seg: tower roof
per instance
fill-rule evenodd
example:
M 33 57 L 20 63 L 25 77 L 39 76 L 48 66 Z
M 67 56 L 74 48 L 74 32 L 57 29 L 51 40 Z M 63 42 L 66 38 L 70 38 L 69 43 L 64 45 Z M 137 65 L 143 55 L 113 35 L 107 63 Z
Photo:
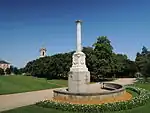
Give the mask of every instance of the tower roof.
M 42 50 L 47 51 L 46 48 L 41 48 L 40 51 L 44 51 Z
M 0 60 L 0 64 L 11 64 L 3 60 Z

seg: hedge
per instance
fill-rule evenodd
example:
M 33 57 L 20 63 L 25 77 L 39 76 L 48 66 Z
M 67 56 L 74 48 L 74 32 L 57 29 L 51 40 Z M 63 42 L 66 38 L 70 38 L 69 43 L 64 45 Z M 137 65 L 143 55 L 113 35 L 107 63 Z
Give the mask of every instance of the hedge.
M 144 105 L 150 101 L 150 92 L 144 89 L 132 86 L 126 86 L 127 89 L 134 91 L 138 93 L 138 96 L 134 97 L 130 100 L 117 102 L 112 103 L 98 104 L 73 104 L 65 102 L 60 102 L 49 100 L 44 100 L 36 103 L 36 105 L 41 106 L 39 107 L 51 108 L 58 109 L 64 111 L 76 112 L 91 113 L 102 113 L 106 111 L 112 112 L 115 111 L 125 110 L 134 108 L 140 106 Z

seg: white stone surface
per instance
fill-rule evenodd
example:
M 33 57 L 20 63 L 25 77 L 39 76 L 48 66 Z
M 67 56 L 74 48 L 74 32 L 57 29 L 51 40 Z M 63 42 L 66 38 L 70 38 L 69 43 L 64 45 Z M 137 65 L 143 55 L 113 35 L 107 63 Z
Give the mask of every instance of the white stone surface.
M 89 91 L 89 83 L 90 79 L 89 78 L 90 76 L 90 72 L 88 71 L 76 71 L 78 72 L 73 71 L 72 72 L 71 71 L 69 75 L 68 82 L 69 92 L 76 93 L 84 93 Z
M 86 70 L 86 64 L 85 59 L 86 57 L 84 53 L 82 52 L 75 52 L 73 55 L 73 59 L 72 66 L 73 68 L 77 67 L 75 68 L 85 68 Z
M 81 52 L 82 47 L 81 46 L 81 23 L 83 23 L 79 20 L 76 21 L 77 28 L 76 33 L 77 31 L 77 52 Z
M 70 71 L 68 79 L 68 86 L 69 92 L 76 93 L 84 93 L 89 91 L 90 76 L 90 72 L 89 72 L 87 67 L 86 66 L 85 58 L 86 58 L 85 54 L 81 51 L 82 46 L 81 48 L 81 22 L 79 19 L 77 22 L 76 20 L 77 30 L 77 49 L 75 53 L 73 54 L 72 61 L 72 68 L 71 66 Z
M 46 50 L 47 52 L 46 48 L 41 48 L 40 51 L 40 57 L 45 57 L 46 55 Z

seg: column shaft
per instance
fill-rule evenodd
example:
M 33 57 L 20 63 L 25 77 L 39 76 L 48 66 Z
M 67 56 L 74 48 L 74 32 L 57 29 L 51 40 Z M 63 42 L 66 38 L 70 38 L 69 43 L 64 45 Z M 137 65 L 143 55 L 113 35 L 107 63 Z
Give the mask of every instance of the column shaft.
M 82 47 L 81 46 L 81 21 L 76 21 L 77 25 L 77 46 L 76 50 L 77 48 L 77 52 L 81 52 Z

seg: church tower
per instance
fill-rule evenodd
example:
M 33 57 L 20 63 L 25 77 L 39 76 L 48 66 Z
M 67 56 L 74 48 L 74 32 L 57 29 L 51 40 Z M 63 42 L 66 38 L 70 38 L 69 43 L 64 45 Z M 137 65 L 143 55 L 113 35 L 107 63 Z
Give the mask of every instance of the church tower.
M 46 48 L 41 48 L 40 51 L 40 57 L 45 57 L 46 55 L 46 50 L 47 52 Z

